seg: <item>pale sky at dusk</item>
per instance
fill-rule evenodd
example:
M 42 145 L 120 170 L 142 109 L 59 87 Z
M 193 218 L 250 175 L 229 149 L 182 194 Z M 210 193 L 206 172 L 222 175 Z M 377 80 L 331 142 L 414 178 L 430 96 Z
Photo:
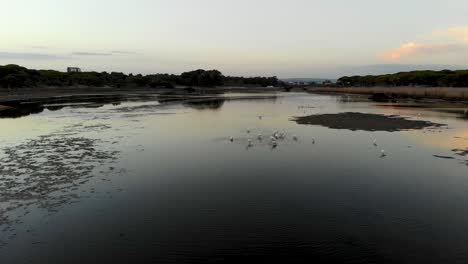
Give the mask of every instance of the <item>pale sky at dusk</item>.
M 324 77 L 331 78 L 354 73 L 374 73 L 388 66 L 388 70 L 404 68 L 468 67 L 468 0 L 462 0 L 326 0 L 160 0 L 73 0 L 0 0 L 1 7 L 0 12 L 0 65 L 13 63 L 33 68 L 64 70 L 68 66 L 78 66 L 84 70 L 153 73 L 161 72 L 178 73 L 199 68 L 220 70 L 227 75 L 276 75 L 282 77 Z

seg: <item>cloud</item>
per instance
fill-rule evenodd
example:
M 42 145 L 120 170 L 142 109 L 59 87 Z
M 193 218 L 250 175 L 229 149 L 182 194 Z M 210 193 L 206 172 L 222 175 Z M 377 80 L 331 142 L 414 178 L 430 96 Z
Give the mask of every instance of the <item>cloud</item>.
M 31 52 L 16 52 L 0 51 L 0 60 L 10 61 L 11 62 L 15 60 L 26 60 L 35 61 L 44 60 L 42 61 L 51 60 L 66 60 L 70 59 L 74 56 L 90 57 L 111 56 L 117 55 L 134 54 L 138 54 L 138 53 L 130 51 L 115 50 L 110 52 L 92 52 L 80 51 L 72 52 L 68 54 L 55 54 L 51 53 Z M 31 46 L 30 49 L 46 50 L 49 47 L 43 46 Z
M 0 52 L 0 59 L 7 60 L 51 60 L 64 59 L 67 57 L 60 55 L 51 54 L 39 53 L 27 53 L 7 52 Z
M 462 27 L 451 27 L 446 29 L 434 31 L 432 35 L 434 37 L 440 37 L 447 38 L 460 42 L 468 43 L 468 26 L 464 26 Z
M 438 54 L 459 53 L 468 51 L 468 26 L 462 26 L 460 27 L 452 27 L 433 31 L 429 36 L 431 43 L 419 42 L 408 42 L 395 49 L 392 49 L 385 51 L 378 55 L 383 61 L 399 61 L 407 58 L 414 57 L 424 54 L 429 55 Z
M 72 55 L 77 56 L 111 56 L 114 54 L 110 53 L 93 52 L 73 52 Z
M 117 50 L 113 50 L 115 51 L 105 52 L 72 52 L 72 55 L 77 56 L 106 56 L 121 55 L 138 54 L 138 53 L 131 51 Z
M 402 45 L 398 48 L 385 51 L 378 56 L 385 61 L 393 62 L 396 61 L 425 54 L 429 55 L 440 54 L 453 53 L 462 52 L 468 50 L 468 46 L 464 45 L 456 44 L 434 43 L 420 43 L 410 42 Z

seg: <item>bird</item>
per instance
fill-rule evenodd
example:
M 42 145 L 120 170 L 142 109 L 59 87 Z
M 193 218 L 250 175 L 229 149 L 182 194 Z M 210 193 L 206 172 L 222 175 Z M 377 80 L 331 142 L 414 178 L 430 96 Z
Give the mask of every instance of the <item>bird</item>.
M 250 147 L 254 144 L 252 144 L 252 140 L 250 139 L 248 139 L 248 147 Z
M 277 143 L 276 141 L 272 141 L 272 147 L 275 148 L 276 148 L 278 144 Z
M 377 146 L 377 141 L 378 140 L 374 139 L 373 144 L 375 146 Z
M 263 117 L 261 115 L 257 117 L 260 119 L 258 120 L 262 120 Z
M 250 130 L 247 130 L 247 133 L 250 134 Z
M 263 137 L 262 134 L 258 134 L 257 138 L 260 142 L 261 141 Z
M 386 155 L 385 150 L 382 149 L 381 152 L 381 157 L 385 157 Z
M 234 140 L 234 139 L 231 135 L 230 140 L 232 143 Z
M 315 138 L 312 138 L 312 144 L 315 144 Z
M 296 141 L 298 140 L 298 137 L 295 135 L 293 135 L 293 140 Z
M 279 133 L 278 136 L 279 139 L 284 139 L 285 138 L 285 134 L 283 133 Z

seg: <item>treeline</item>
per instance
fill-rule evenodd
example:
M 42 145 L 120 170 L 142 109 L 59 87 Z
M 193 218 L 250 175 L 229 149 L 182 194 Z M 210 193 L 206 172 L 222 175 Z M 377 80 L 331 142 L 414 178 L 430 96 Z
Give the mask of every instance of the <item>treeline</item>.
M 273 86 L 284 86 L 283 82 L 279 81 L 277 77 L 235 77 L 229 76 L 224 78 L 224 85 L 229 86 L 260 86 L 264 87 Z
M 17 65 L 9 64 L 11 65 L 0 66 L 0 87 L 5 88 L 39 87 L 44 86 L 77 86 L 81 85 L 85 86 L 100 87 L 106 86 L 119 88 L 120 87 L 151 87 L 156 88 L 160 87 L 169 88 L 173 88 L 176 86 L 197 86 L 204 87 L 227 86 L 260 86 L 264 87 L 281 85 L 281 82 L 275 77 L 254 77 L 250 78 L 244 77 L 236 77 L 224 76 L 219 70 L 197 70 L 183 73 L 179 75 L 171 74 L 153 74 L 147 75 L 135 74 L 126 74 L 119 72 L 75 72 L 71 73 L 52 70 L 39 70 L 29 69 Z
M 338 79 L 337 85 L 346 87 L 357 86 L 413 86 L 436 87 L 468 87 L 468 70 L 459 70 L 455 71 L 449 70 L 443 70 L 441 71 L 419 71 L 403 72 L 392 74 L 370 76 L 354 76 L 348 77 L 348 76 Z

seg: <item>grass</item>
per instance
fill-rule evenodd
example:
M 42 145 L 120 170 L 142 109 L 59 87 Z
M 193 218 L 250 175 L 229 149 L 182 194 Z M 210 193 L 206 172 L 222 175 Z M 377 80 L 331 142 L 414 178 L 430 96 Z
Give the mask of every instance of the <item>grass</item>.
M 342 93 L 359 94 L 368 94 L 383 93 L 387 95 L 391 95 L 399 97 L 418 98 L 431 98 L 435 99 L 458 100 L 468 100 L 468 88 L 439 87 L 370 87 L 355 87 L 335 88 L 329 87 L 331 88 L 308 88 L 307 90 L 310 92 Z

